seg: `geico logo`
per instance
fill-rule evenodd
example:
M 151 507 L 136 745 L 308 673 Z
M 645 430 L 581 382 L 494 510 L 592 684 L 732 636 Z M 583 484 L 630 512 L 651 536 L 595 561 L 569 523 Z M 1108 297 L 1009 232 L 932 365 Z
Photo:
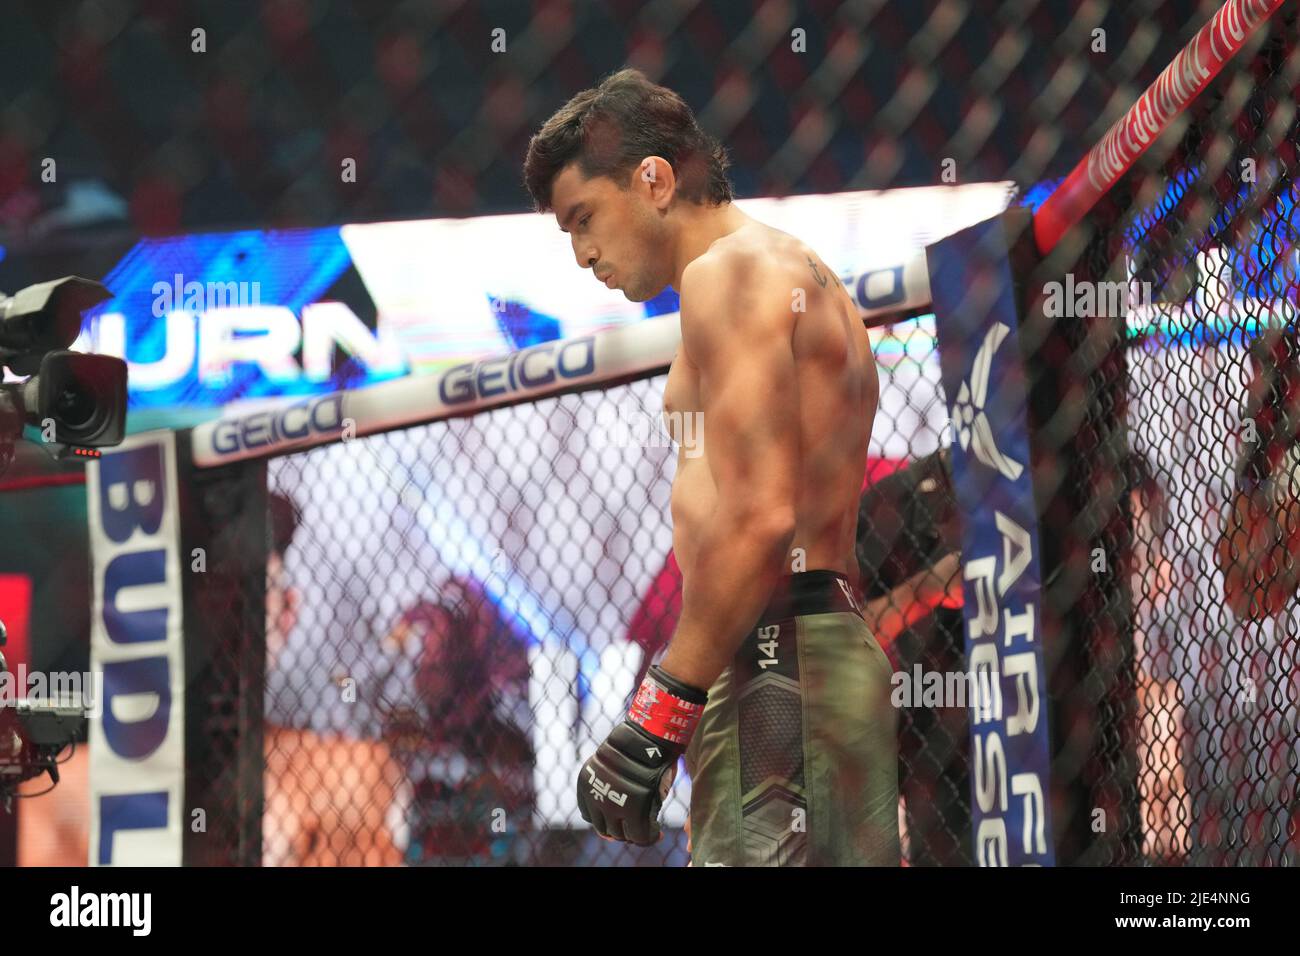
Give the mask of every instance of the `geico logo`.
M 588 336 L 562 342 L 549 342 L 506 356 L 455 366 L 444 373 L 439 383 L 439 396 L 445 404 L 454 405 L 490 398 L 511 392 L 547 386 L 559 379 L 573 379 L 592 374 L 594 370 L 594 337 Z
M 313 434 L 329 434 L 342 429 L 342 393 L 334 394 L 292 405 L 282 410 L 262 412 L 236 419 L 221 421 L 214 427 L 213 446 L 218 453 L 229 453 L 244 449 L 258 448 L 277 441 L 301 439 Z

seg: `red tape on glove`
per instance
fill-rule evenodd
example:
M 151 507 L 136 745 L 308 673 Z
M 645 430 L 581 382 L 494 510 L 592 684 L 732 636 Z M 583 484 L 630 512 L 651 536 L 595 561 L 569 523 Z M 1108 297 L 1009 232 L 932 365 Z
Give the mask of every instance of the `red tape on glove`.
M 678 696 L 647 674 L 643 680 L 630 706 L 629 719 L 648 733 L 671 743 L 685 746 L 691 738 L 704 710 L 704 704 L 690 702 Z

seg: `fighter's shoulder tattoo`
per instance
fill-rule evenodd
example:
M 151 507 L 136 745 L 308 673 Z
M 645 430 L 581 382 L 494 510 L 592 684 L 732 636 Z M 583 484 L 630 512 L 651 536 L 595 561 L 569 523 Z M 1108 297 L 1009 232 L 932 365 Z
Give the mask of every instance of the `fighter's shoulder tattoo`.
M 820 287 L 825 288 L 827 284 L 827 277 L 820 273 L 817 263 L 808 255 L 807 260 L 812 270 L 814 276 Z

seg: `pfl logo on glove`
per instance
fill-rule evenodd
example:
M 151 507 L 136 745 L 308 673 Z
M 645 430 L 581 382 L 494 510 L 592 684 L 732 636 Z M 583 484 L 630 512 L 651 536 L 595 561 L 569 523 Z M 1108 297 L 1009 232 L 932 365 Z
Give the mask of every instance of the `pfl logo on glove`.
M 676 773 L 676 763 L 684 752 L 707 701 L 707 693 L 679 681 L 652 664 L 627 714 L 580 770 L 575 783 L 579 814 L 603 837 L 644 846 L 652 845 L 664 837 L 657 818 Z
M 613 803 L 621 807 L 625 805 L 629 794 L 619 792 L 612 789 L 610 784 L 601 780 L 596 776 L 593 768 L 589 764 L 586 768 L 593 797 L 598 801 L 602 801 L 606 796 Z

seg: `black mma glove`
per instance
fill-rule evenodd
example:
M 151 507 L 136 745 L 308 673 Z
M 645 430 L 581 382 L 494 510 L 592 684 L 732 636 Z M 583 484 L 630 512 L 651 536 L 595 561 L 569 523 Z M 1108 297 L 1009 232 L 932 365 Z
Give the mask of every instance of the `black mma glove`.
M 680 682 L 655 665 L 651 667 L 632 701 L 628 716 L 619 724 L 580 770 L 577 787 L 578 806 L 583 819 L 605 837 L 641 845 L 653 845 L 660 837 L 658 814 L 675 777 L 677 761 L 686 748 L 704 710 L 707 693 Z

